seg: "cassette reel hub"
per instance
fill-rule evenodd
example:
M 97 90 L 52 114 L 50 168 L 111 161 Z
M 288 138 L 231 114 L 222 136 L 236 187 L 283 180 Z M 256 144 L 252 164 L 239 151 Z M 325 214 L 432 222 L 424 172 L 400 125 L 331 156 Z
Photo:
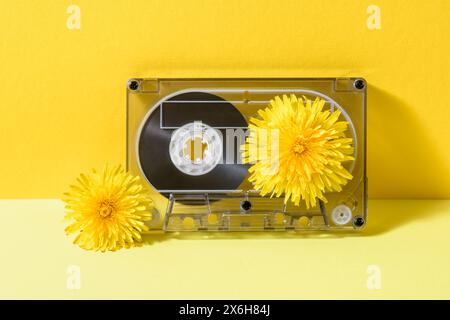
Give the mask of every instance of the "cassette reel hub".
M 175 131 L 172 135 L 169 147 L 170 158 L 175 167 L 184 173 L 193 176 L 202 175 L 207 173 L 214 169 L 221 160 L 223 151 L 222 148 L 222 139 L 218 131 L 201 122 L 194 122 L 185 125 Z
M 332 219 L 335 224 L 340 225 L 345 225 L 349 223 L 351 221 L 352 217 L 352 211 L 348 206 L 344 205 L 337 205 L 332 211 Z

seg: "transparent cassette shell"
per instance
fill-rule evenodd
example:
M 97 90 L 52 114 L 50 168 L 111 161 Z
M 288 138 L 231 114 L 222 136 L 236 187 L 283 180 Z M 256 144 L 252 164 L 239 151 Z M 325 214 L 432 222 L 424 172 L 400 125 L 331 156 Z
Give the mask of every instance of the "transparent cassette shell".
M 168 231 L 275 231 L 298 230 L 354 230 L 362 228 L 367 222 L 366 136 L 366 81 L 361 78 L 300 78 L 298 79 L 130 79 L 127 84 L 127 169 L 134 174 L 139 175 L 148 185 L 157 210 L 162 213 L 158 222 L 154 220 L 151 226 Z M 237 189 L 158 189 L 153 186 L 142 170 L 137 150 L 139 139 L 143 124 L 155 108 L 159 107 L 163 110 L 164 102 L 175 95 L 187 92 L 202 92 L 213 93 L 234 105 L 247 121 L 256 114 L 259 109 L 267 107 L 269 101 L 278 95 L 293 94 L 310 98 L 321 97 L 326 101 L 326 107 L 333 111 L 337 108 L 341 110 L 341 117 L 349 123 L 349 134 L 353 137 L 355 150 L 355 160 L 345 165 L 354 177 L 343 188 L 341 192 L 326 193 L 327 203 L 320 201 L 317 207 L 307 210 L 304 205 L 296 206 L 289 203 L 286 205 L 283 198 L 261 197 L 248 181 L 244 181 Z M 164 114 L 161 110 L 160 129 L 172 132 L 181 127 L 164 118 Z M 202 101 L 212 108 L 217 105 L 217 101 Z M 247 129 L 243 127 L 234 129 Z

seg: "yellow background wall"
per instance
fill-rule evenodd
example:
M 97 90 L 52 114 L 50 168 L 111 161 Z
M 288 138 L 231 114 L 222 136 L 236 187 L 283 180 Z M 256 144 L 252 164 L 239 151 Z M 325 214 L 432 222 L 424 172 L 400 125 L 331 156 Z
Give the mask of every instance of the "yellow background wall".
M 79 173 L 104 164 L 125 162 L 125 82 L 130 77 L 287 77 L 362 76 L 369 81 L 368 104 L 369 114 L 368 158 L 369 192 L 371 197 L 437 198 L 450 196 L 450 146 L 449 142 L 450 88 L 450 19 L 450 1 L 318 0 L 250 0 L 129 1 L 125 0 L 103 1 L 84 0 L 64 1 L 10 1 L 0 0 L 0 198 L 58 197 Z M 69 30 L 66 26 L 67 6 L 77 4 L 81 10 L 81 30 Z M 371 3 L 381 8 L 381 30 L 369 30 L 366 24 L 369 14 L 365 11 Z

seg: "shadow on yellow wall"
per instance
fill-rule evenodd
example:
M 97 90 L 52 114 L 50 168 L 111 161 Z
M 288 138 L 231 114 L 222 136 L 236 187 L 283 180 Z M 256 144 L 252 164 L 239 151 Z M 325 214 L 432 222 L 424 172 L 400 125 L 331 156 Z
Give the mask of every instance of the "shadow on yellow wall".
M 411 198 L 444 198 L 449 191 L 444 188 L 429 188 L 424 190 L 423 186 L 432 186 L 439 181 L 439 186 L 443 185 L 442 179 L 448 179 L 449 165 L 445 160 L 443 151 L 439 142 L 432 140 L 424 124 L 415 112 L 414 108 L 400 98 L 390 93 L 372 85 L 369 81 L 368 96 L 368 163 L 369 193 L 372 198 L 392 198 L 401 197 L 407 189 Z M 424 100 L 422 108 L 426 108 L 433 113 L 433 106 L 429 105 Z M 386 172 L 395 172 L 395 175 L 387 175 Z

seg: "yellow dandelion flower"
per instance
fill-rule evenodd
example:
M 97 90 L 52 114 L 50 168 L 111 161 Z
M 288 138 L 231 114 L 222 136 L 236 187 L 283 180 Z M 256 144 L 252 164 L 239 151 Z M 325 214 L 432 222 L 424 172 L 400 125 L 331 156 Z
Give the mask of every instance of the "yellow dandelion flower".
M 259 117 L 250 119 L 250 133 L 242 147 L 243 162 L 253 164 L 249 170 L 251 174 L 249 179 L 263 196 L 268 194 L 278 197 L 284 195 L 286 204 L 290 200 L 297 206 L 303 199 L 307 208 L 316 206 L 316 200 L 320 199 L 326 202 L 324 193 L 330 191 L 339 192 L 352 176 L 341 164 L 346 161 L 354 160 L 353 154 L 354 150 L 352 145 L 353 139 L 346 137 L 348 122 L 338 120 L 340 116 L 340 111 L 323 110 L 325 103 L 324 99 L 317 98 L 313 101 L 304 97 L 299 99 L 294 95 L 289 96 L 284 95 L 281 99 L 278 95 L 272 100 L 267 108 L 259 110 Z
M 141 232 L 149 230 L 144 223 L 152 217 L 149 211 L 152 203 L 145 192 L 144 187 L 139 183 L 139 178 L 128 173 L 119 166 L 111 167 L 105 166 L 103 170 L 99 172 L 93 170 L 91 174 L 81 174 L 77 180 L 77 184 L 70 186 L 70 191 L 64 194 L 64 200 L 66 204 L 66 219 L 73 221 L 65 230 L 67 234 L 79 233 L 73 242 L 86 250 L 114 251 L 123 248 L 129 248 L 135 246 L 141 239 Z

